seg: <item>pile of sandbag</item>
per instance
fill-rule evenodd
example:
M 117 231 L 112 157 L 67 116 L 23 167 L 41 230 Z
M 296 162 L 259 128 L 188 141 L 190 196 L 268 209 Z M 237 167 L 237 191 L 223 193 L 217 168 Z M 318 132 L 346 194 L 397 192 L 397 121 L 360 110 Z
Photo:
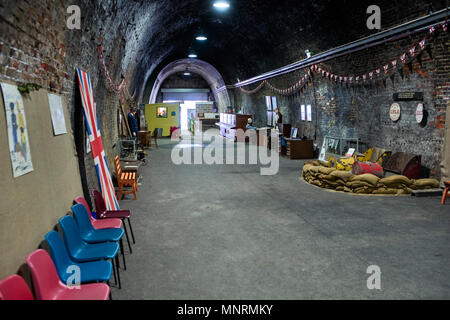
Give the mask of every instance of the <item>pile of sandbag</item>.
M 305 164 L 303 168 L 303 179 L 309 183 L 324 188 L 344 192 L 359 194 L 378 194 L 397 195 L 410 194 L 415 190 L 430 189 L 439 187 L 439 182 L 434 179 L 409 180 L 406 176 L 399 175 L 395 175 L 385 178 L 380 178 L 370 173 L 358 175 L 355 175 L 350 172 L 327 167 L 324 162 L 314 161 L 310 161 Z

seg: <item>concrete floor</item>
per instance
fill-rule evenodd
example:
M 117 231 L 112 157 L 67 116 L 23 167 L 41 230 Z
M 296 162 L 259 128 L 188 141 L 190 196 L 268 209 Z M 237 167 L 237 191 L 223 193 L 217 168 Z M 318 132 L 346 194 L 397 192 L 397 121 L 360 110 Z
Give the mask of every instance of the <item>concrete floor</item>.
M 132 255 L 127 255 L 128 270 L 121 272 L 123 290 L 113 289 L 113 299 L 161 299 L 166 300 L 197 299 L 287 299 L 450 299 L 450 204 L 442 206 L 439 198 L 391 197 L 354 196 L 326 191 L 299 181 L 302 162 L 281 158 L 279 175 L 273 176 L 261 176 L 257 165 L 174 165 L 171 160 L 171 150 L 176 144 L 168 140 L 160 140 L 160 150 L 150 150 L 150 162 L 143 170 L 144 179 L 136 202 L 128 195 L 121 203 L 121 207 L 131 209 L 133 213 L 133 224 L 137 242 Z M 371 265 L 378 265 L 381 269 L 381 290 L 368 290 L 366 269 Z

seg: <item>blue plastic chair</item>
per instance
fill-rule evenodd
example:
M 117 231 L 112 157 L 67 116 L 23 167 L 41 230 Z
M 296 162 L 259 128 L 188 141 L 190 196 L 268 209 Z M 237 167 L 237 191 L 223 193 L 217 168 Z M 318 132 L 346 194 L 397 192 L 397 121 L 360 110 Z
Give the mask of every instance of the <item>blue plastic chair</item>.
M 114 277 L 116 277 L 116 269 L 117 271 L 117 276 L 119 287 L 121 289 L 119 270 L 118 266 L 119 262 L 118 257 L 119 245 L 114 242 L 106 242 L 94 244 L 89 244 L 82 239 L 81 237 L 79 228 L 75 220 L 72 216 L 67 215 L 59 220 L 59 224 L 61 227 L 64 238 L 64 240 L 68 253 L 72 260 L 76 262 L 87 262 L 110 259 L 113 264 Z
M 85 207 L 81 204 L 77 204 L 72 207 L 72 212 L 74 213 L 74 217 L 78 225 L 80 232 L 81 238 L 88 243 L 98 243 L 110 241 L 113 242 L 117 242 L 121 240 L 124 234 L 124 230 L 119 228 L 103 229 L 95 229 L 93 226 Z
M 97 229 L 93 226 L 88 213 L 85 206 L 81 204 L 77 204 L 72 207 L 72 211 L 79 228 L 81 237 L 85 242 L 93 244 L 111 241 L 112 242 L 120 242 L 120 247 L 123 258 L 124 268 L 126 271 L 126 264 L 124 251 L 122 238 L 124 234 L 124 230 L 120 228 L 101 229 Z
M 47 234 L 45 238 L 50 248 L 50 254 L 55 266 L 60 279 L 63 283 L 67 283 L 71 274 L 67 272 L 68 268 L 72 266 L 77 266 L 80 270 L 81 284 L 96 282 L 109 282 L 112 275 L 112 266 L 111 262 L 104 260 L 95 261 L 91 262 L 79 263 L 74 262 L 70 257 L 65 246 L 62 238 L 59 233 L 55 231 L 52 231 Z

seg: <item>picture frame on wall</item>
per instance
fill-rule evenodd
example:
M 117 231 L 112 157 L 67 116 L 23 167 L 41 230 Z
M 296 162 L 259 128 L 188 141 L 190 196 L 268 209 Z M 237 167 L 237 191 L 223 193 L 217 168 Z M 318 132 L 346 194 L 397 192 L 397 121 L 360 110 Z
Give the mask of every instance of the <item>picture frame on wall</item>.
M 297 139 L 298 132 L 298 128 L 292 128 L 291 133 L 291 139 Z
M 158 107 L 157 110 L 157 118 L 167 118 L 168 116 L 168 111 L 167 107 Z

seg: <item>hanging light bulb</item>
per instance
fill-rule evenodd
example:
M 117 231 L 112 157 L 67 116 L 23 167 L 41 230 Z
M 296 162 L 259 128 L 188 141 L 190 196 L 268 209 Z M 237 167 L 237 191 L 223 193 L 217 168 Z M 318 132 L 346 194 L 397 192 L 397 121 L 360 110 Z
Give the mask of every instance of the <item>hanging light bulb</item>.
M 192 53 L 187 56 L 190 58 L 197 58 L 198 57 L 197 54 L 193 53 Z
M 196 40 L 199 41 L 206 41 L 208 38 L 204 35 L 198 35 L 197 37 L 196 35 Z
M 216 0 L 213 5 L 216 9 L 223 10 L 229 9 L 230 5 L 229 1 L 223 0 Z

